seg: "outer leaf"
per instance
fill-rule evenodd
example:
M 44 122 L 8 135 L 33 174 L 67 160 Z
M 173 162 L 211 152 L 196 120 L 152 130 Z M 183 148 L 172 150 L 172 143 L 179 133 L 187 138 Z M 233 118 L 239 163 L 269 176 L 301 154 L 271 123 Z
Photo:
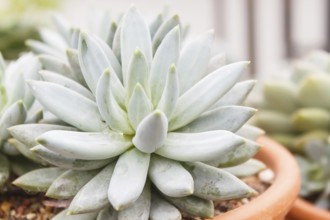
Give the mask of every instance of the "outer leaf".
M 120 155 L 133 145 L 129 139 L 121 134 L 112 132 L 107 133 L 87 132 L 61 131 L 50 131 L 43 134 L 37 138 L 38 142 L 49 149 L 62 155 L 68 157 L 80 159 L 93 160 L 108 159 Z
M 150 33 L 148 28 L 144 21 L 137 11 L 135 7 L 131 7 L 126 14 L 123 19 L 122 24 L 120 38 L 121 58 L 121 62 L 123 70 L 123 82 L 127 82 L 128 65 L 134 52 L 136 48 L 139 48 L 146 58 L 149 67 L 152 59 L 152 53 Z
M 178 15 L 175 15 L 169 19 L 161 24 L 157 31 L 154 35 L 152 43 L 152 47 L 154 54 L 156 53 L 158 48 L 167 34 L 175 27 L 179 25 L 180 25 L 180 20 Z
M 96 105 L 95 103 L 81 95 L 71 90 L 59 85 L 53 83 L 37 81 L 30 81 L 29 84 L 31 88 L 34 95 L 43 106 L 47 109 L 51 110 L 52 113 L 62 120 L 84 131 L 99 131 L 104 129 L 105 127 Z M 89 120 L 92 118 L 94 120 Z
M 115 73 L 118 68 L 119 63 L 118 62 L 112 53 L 111 49 L 104 45 L 105 43 L 94 37 L 86 33 L 81 33 L 79 43 L 78 51 L 78 55 L 80 66 L 86 82 L 93 93 L 95 94 L 97 83 L 104 70 L 107 68 L 110 68 L 111 72 Z M 111 62 L 115 60 L 117 62 Z M 121 75 L 118 72 L 117 74 Z
M 61 51 L 64 51 L 68 46 L 67 42 L 63 39 L 61 35 L 60 35 L 56 32 L 50 29 L 41 28 L 39 31 L 39 34 L 43 42 L 52 47 L 53 48 L 55 48 Z
M 152 112 L 153 108 L 153 106 L 151 102 L 143 89 L 143 87 L 138 83 L 136 86 L 131 98 L 129 102 L 127 110 L 128 110 L 128 117 L 133 128 L 136 129 L 138 126 L 141 120 L 143 120 L 146 116 Z
M 151 37 L 153 38 L 153 37 L 159 28 L 160 26 L 163 22 L 163 14 L 160 14 L 150 23 L 149 28 Z
M 79 39 L 81 31 L 79 28 L 71 28 L 70 31 L 71 29 L 70 33 L 71 31 L 70 43 L 70 47 L 74 49 L 78 49 L 79 45 Z
M 175 65 L 171 65 L 166 81 L 165 87 L 159 102 L 157 108 L 163 111 L 167 117 L 168 118 L 170 118 L 175 107 L 180 94 L 178 77 L 176 72 Z
M 290 115 L 285 114 L 277 111 L 269 110 L 264 110 L 262 111 L 257 113 L 255 117 L 254 118 L 254 124 L 259 127 L 270 133 L 291 133 L 293 130 L 293 128 Z
M 232 89 L 231 89 L 222 97 L 218 100 L 216 104 L 212 106 L 212 108 L 216 108 L 221 106 L 230 105 L 242 105 L 245 100 L 249 94 L 252 90 L 257 81 L 253 80 L 245 80 L 247 81 L 240 82 L 235 84 Z
M 78 93 L 91 100 L 94 101 L 95 98 L 91 92 L 83 86 L 75 81 L 61 75 L 55 72 L 47 71 L 40 71 L 40 75 L 41 75 L 43 80 L 49 82 L 55 83 L 63 86 Z
M 19 156 L 20 154 L 20 152 L 15 148 L 16 147 L 12 145 L 14 144 L 8 142 L 10 139 L 6 141 L 2 144 L 2 151 L 5 155 L 12 156 Z
M 183 94 L 194 85 L 201 79 L 206 75 L 207 71 L 208 64 L 211 56 L 211 48 L 213 40 L 214 31 L 212 30 L 200 36 L 194 40 L 190 42 L 183 48 L 178 65 L 178 69 L 180 86 L 180 90 L 181 94 Z
M 256 139 L 262 135 L 266 134 L 265 133 L 263 130 L 257 127 L 250 125 L 246 124 L 248 125 L 243 125 L 236 133 L 236 134 L 245 138 L 248 139 L 255 141 Z
M 171 131 L 179 128 L 189 123 L 198 117 L 202 113 L 210 107 L 235 84 L 242 74 L 248 63 L 246 62 L 240 62 L 225 66 L 214 72 L 208 75 L 200 81 L 190 89 L 178 99 L 178 103 L 171 118 L 169 127 Z
M 21 176 L 31 171 L 42 168 L 37 164 L 32 162 L 26 158 L 22 156 L 17 156 L 15 157 L 11 157 L 10 160 L 10 168 L 11 172 L 17 176 Z
M 136 134 L 132 140 L 136 148 L 137 148 L 143 152 L 147 153 L 151 153 L 153 152 L 163 145 L 167 135 L 168 121 L 164 113 L 158 110 L 157 110 L 153 112 L 152 112 L 141 121 L 136 130 Z
M 229 173 L 221 169 L 216 168 L 199 162 L 195 162 L 193 163 L 188 163 L 184 165 L 190 172 L 193 177 L 194 181 L 194 189 L 195 187 L 194 195 L 195 195 L 201 198 L 213 200 L 225 200 L 242 198 L 251 196 L 256 194 L 256 192 L 242 181 L 236 177 Z
M 27 39 L 26 44 L 31 50 L 37 54 L 46 54 L 54 56 L 60 58 L 62 57 L 62 54 L 60 50 L 53 48 L 48 45 L 35 40 L 28 40 Z
M 121 34 L 122 22 L 122 18 L 119 23 L 118 27 L 115 33 L 112 45 L 112 49 L 119 62 L 121 62 Z
M 114 162 L 108 165 L 101 171 L 82 188 L 76 195 L 72 201 L 70 205 L 69 210 L 71 214 L 75 214 L 92 212 L 102 208 L 109 204 L 107 193 L 111 177 L 112 177 L 113 171 L 116 163 Z
M 47 165 L 47 162 L 46 162 L 40 158 L 35 154 L 32 151 L 31 152 L 29 147 L 15 139 L 11 138 L 8 141 L 8 143 L 22 154 L 27 158 L 35 162 L 40 164 Z
M 150 75 L 150 86 L 153 105 L 157 105 L 163 93 L 166 84 L 166 80 L 169 70 L 169 69 L 172 64 L 176 64 L 179 56 L 180 44 L 180 30 L 178 25 L 169 32 L 161 43 L 155 55 L 151 66 Z
M 124 92 L 114 88 L 117 83 L 113 82 L 116 78 L 113 78 L 114 74 L 110 74 L 109 68 L 103 74 L 100 79 L 97 86 L 96 93 L 96 100 L 100 113 L 110 127 L 114 130 L 128 134 L 133 134 L 134 132 L 129 123 L 128 117 L 126 112 L 120 107 L 120 103 L 124 106 L 124 98 L 119 98 L 124 96 Z M 117 101 L 120 100 L 121 102 Z
M 210 73 L 223 66 L 226 64 L 226 58 L 225 54 L 219 54 L 214 56 L 210 59 L 210 60 L 208 64 L 207 71 L 207 73 Z
M 9 107 L 3 112 L 1 117 L 0 120 L 0 138 L 3 142 L 5 140 L 9 137 L 9 133 L 6 129 L 14 125 L 23 123 L 25 121 L 26 117 L 26 110 L 24 105 L 22 101 L 17 101 Z
M 105 42 L 109 45 L 111 46 L 112 45 L 114 40 L 114 36 L 116 32 L 117 28 L 117 24 L 116 22 L 112 22 L 111 25 L 110 29 L 107 35 Z
M 208 131 L 213 130 L 225 130 L 235 132 L 251 118 L 255 114 L 257 110 L 249 107 L 239 106 L 223 106 L 225 107 L 220 107 L 202 114 L 201 116 L 189 124 L 178 130 L 181 132 L 191 132 L 191 133 Z
M 181 220 L 182 218 L 180 211 L 172 205 L 158 196 L 158 195 L 154 193 L 152 196 L 151 204 L 150 217 L 149 215 L 150 220 Z
M 85 87 L 87 87 L 87 85 L 84 78 L 79 64 L 78 51 L 75 49 L 68 48 L 66 51 L 66 54 L 68 62 L 72 70 L 74 76 L 77 81 L 78 82 Z
M 118 215 L 117 211 L 116 211 L 110 206 L 100 211 L 98 215 L 96 220 L 116 220 L 118 219 Z
M 51 198 L 60 199 L 68 199 L 74 197 L 81 188 L 90 180 L 97 174 L 97 170 L 87 171 L 68 170 L 61 175 L 57 178 L 54 181 L 47 190 L 46 195 L 47 196 Z
M 129 207 L 123 210 L 118 213 L 118 220 L 148 220 L 149 218 L 150 209 L 151 203 L 151 199 L 150 184 L 147 183 L 144 188 L 143 191 L 137 200 Z
M 55 216 L 52 220 L 95 220 L 96 215 L 97 217 L 98 212 L 89 213 L 78 215 L 69 215 L 67 214 L 68 210 L 66 209 L 64 210 Z
M 195 133 L 169 133 L 165 142 L 163 146 L 155 152 L 160 155 L 174 160 L 185 161 L 203 161 L 212 160 L 220 157 L 220 156 L 229 154 L 235 151 L 240 145 L 244 143 L 243 139 L 227 131 L 209 131 L 211 132 Z
M 183 168 L 181 164 L 175 161 L 154 155 L 152 155 L 148 175 L 149 173 L 149 177 L 155 186 L 164 194 L 168 196 L 175 197 L 181 197 L 193 194 L 194 188 L 194 182 L 192 177 L 188 171 Z
M 189 196 L 185 197 L 177 198 L 170 197 L 166 197 L 167 200 L 174 205 L 180 210 L 193 216 L 197 216 L 205 218 L 210 218 L 214 217 L 214 206 L 212 200 L 207 200 L 193 196 Z
M 7 181 L 9 177 L 10 167 L 8 159 L 3 155 L 0 154 L 0 187 L 2 188 L 3 186 Z
M 138 199 L 142 192 L 146 181 L 150 158 L 150 154 L 145 154 L 134 148 L 121 155 L 116 164 L 114 172 L 111 179 L 108 191 L 108 198 L 115 210 L 119 211 L 124 209 L 131 205 Z
M 41 168 L 43 169 L 38 169 L 25 174 L 21 176 L 13 182 L 13 184 L 29 192 L 46 192 L 49 187 L 55 179 L 61 175 L 65 170 L 60 168 Z
M 240 178 L 242 177 L 246 177 L 251 176 L 256 174 L 262 170 L 266 169 L 266 165 L 260 161 L 253 159 L 251 159 L 246 162 L 239 165 L 233 167 L 223 168 L 222 169 Z
M 57 30 L 66 41 L 68 44 L 70 40 L 70 29 L 69 22 L 65 20 L 62 16 L 58 15 L 53 15 L 52 18 L 52 22 Z
M 48 131 L 55 130 L 69 130 L 73 131 L 77 129 L 74 128 L 65 126 L 48 124 L 20 124 L 22 125 L 18 125 L 11 127 L 8 129 L 10 133 L 14 138 L 23 143 L 30 148 L 36 145 L 38 144 L 35 140 L 35 138 L 44 133 Z
M 92 170 L 100 168 L 111 162 L 115 158 L 111 158 L 102 160 L 83 160 L 65 157 L 59 154 L 49 150 L 41 145 L 38 145 L 30 149 L 32 150 L 34 154 L 36 154 L 41 158 L 49 163 L 58 167 L 63 168 L 77 170 Z
M 212 161 L 208 161 L 207 163 L 213 166 L 220 167 L 229 167 L 238 165 L 245 162 L 250 159 L 257 153 L 261 146 L 257 143 L 253 141 L 247 140 L 245 140 L 245 143 L 236 148 L 234 151 L 228 152 L 219 156 L 218 158 Z
M 145 56 L 144 55 L 140 50 L 141 49 L 136 49 L 128 65 L 127 76 L 126 84 L 125 85 L 127 93 L 126 96 L 126 102 L 127 104 L 129 100 L 132 95 L 134 90 L 137 83 L 140 83 L 147 93 L 149 95 L 150 94 L 148 81 L 149 77 L 149 70 L 148 61 L 147 61 Z
M 54 72 L 56 72 L 66 77 L 68 77 L 71 79 L 76 80 L 75 76 L 68 64 L 64 61 L 63 60 L 53 56 L 42 54 L 43 55 L 39 55 L 39 59 L 42 64 L 44 70 L 45 69 Z

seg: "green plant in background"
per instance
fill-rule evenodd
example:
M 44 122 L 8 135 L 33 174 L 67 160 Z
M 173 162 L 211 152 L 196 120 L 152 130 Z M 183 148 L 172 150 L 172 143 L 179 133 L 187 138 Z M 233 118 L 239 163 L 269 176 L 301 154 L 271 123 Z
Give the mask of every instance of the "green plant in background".
M 45 70 L 40 72 L 42 80 L 29 82 L 32 92 L 41 105 L 65 123 L 60 129 L 55 125 L 34 124 L 13 126 L 8 130 L 15 138 L 32 148 L 33 153 L 54 166 L 33 171 L 22 176 L 14 181 L 15 185 L 32 192 L 46 192 L 47 196 L 59 199 L 73 199 L 69 207 L 58 215 L 55 219 L 131 219 L 138 217 L 142 219 L 182 219 L 179 210 L 193 216 L 213 217 L 214 211 L 213 200 L 225 200 L 253 196 L 256 192 L 235 176 L 251 175 L 264 168 L 263 164 L 251 159 L 260 147 L 254 140 L 263 132 L 253 126 L 243 125 L 257 112 L 253 108 L 240 106 L 254 85 L 254 81 L 238 82 L 249 62 L 240 62 L 224 66 L 222 55 L 211 58 L 213 32 L 208 32 L 189 42 L 181 50 L 181 26 L 177 15 L 164 20 L 159 15 L 149 28 L 133 6 L 128 11 L 119 22 L 105 22 L 101 38 L 89 33 L 72 28 L 62 20 L 56 18 L 55 23 L 60 35 L 53 33 L 52 38 L 58 40 L 45 42 L 29 41 L 29 45 L 36 53 L 43 53 L 39 58 Z
M 314 51 L 304 58 L 293 63 L 290 79 L 286 81 L 268 82 L 263 85 L 263 101 L 260 107 L 262 110 L 258 112 L 253 121 L 258 126 L 265 130 L 267 134 L 287 147 L 296 154 L 302 169 L 303 183 L 301 194 L 306 197 L 321 191 L 329 192 L 329 188 L 326 183 L 330 169 L 328 162 L 330 158 L 328 141 L 330 130 L 330 54 L 322 51 Z M 312 155 L 322 155 L 322 159 Z M 327 209 L 329 207 L 327 202 Z
M 28 0 L 30 1 L 22 0 L 2 0 L 4 1 L 0 10 L 0 18 L 1 22 L 0 31 L 0 50 L 3 54 L 5 59 L 16 59 L 21 52 L 26 50 L 27 48 L 25 45 L 25 40 L 33 38 L 35 39 L 39 39 L 37 28 L 41 25 L 40 16 L 38 20 L 37 16 L 47 10 L 54 8 L 59 5 L 59 0 L 55 1 L 51 0 Z
M 42 117 L 42 112 L 33 107 L 34 99 L 30 90 L 26 84 L 25 80 L 37 79 L 41 65 L 36 57 L 32 54 L 25 54 L 16 61 L 12 62 L 7 65 L 0 54 L 0 104 L 0 184 L 0 188 L 5 184 L 9 177 L 11 169 L 16 175 L 20 175 L 37 167 L 36 164 L 30 162 L 22 157 L 20 151 L 29 158 L 36 161 L 40 161 L 40 159 L 27 150 L 25 146 L 11 136 L 6 129 L 14 125 L 26 123 L 37 123 Z

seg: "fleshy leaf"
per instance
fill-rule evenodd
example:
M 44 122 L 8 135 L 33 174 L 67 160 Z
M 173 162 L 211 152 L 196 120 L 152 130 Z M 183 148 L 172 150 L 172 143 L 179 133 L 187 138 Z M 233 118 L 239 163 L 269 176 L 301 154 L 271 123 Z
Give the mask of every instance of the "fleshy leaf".
M 79 64 L 78 51 L 74 49 L 69 48 L 66 50 L 66 54 L 68 62 L 69 63 L 72 70 L 73 74 L 75 78 L 82 86 L 87 87 L 87 85 L 84 78 Z
M 214 36 L 214 31 L 213 30 L 201 35 L 194 40 L 190 42 L 183 48 L 182 53 L 178 62 L 177 71 L 179 74 L 180 90 L 181 94 L 183 94 L 197 83 L 201 79 L 206 75 L 207 71 L 208 64 L 211 56 L 211 49 Z
M 140 196 L 142 192 L 145 185 L 147 176 L 150 159 L 150 154 L 145 154 L 134 148 L 133 148 L 120 156 L 116 164 L 110 183 L 108 191 L 108 198 L 115 210 L 119 211 L 124 209 L 128 207 L 134 203 Z
M 252 176 L 256 174 L 262 170 L 266 169 L 266 165 L 260 161 L 259 161 L 255 159 L 251 159 L 246 162 L 236 166 L 226 168 L 222 168 L 222 170 L 224 170 L 240 178 L 245 177 Z
M 213 110 L 207 112 L 203 114 L 198 118 L 184 127 L 178 130 L 181 132 L 189 132 L 191 133 L 208 131 L 215 130 L 225 130 L 235 132 L 241 127 L 255 114 L 257 110 L 249 107 L 241 106 L 225 106 L 223 107 L 219 107 Z
M 170 68 L 169 73 L 168 73 L 165 86 L 159 102 L 157 108 L 163 111 L 167 117 L 168 118 L 170 118 L 175 107 L 180 94 L 179 87 L 178 74 L 177 76 L 175 65 L 171 65 Z
M 35 162 L 41 164 L 46 165 L 48 164 L 31 151 L 29 147 L 15 139 L 11 138 L 10 138 L 7 143 L 9 143 L 11 145 L 23 155 L 27 158 Z
M 100 211 L 98 215 L 96 220 L 117 220 L 118 218 L 118 212 L 114 210 L 111 206 L 108 207 Z
M 2 187 L 7 181 L 9 177 L 10 167 L 8 159 L 3 155 L 0 154 L 0 187 Z
M 152 193 L 151 206 L 151 207 L 149 219 L 152 220 L 181 220 L 182 218 L 180 211 L 172 205 L 158 196 L 155 192 L 153 195 Z
M 214 206 L 212 200 L 207 200 L 193 196 L 185 196 L 187 197 L 176 198 L 170 197 L 166 197 L 167 200 L 174 205 L 180 210 L 193 216 L 197 216 L 205 218 L 210 218 L 214 217 Z
M 65 157 L 59 154 L 52 151 L 41 145 L 38 145 L 30 149 L 36 154 L 41 158 L 49 163 L 58 167 L 63 168 L 77 170 L 91 170 L 100 168 L 111 162 L 115 158 L 111 158 L 102 160 L 84 160 Z
M 37 81 L 30 81 L 29 84 L 31 88 L 32 92 L 37 99 L 46 109 L 51 110 L 52 113 L 62 120 L 84 131 L 98 131 L 103 130 L 105 126 L 100 115 L 97 107 L 95 103 L 81 95 L 73 91 L 62 86 L 58 85 L 54 83 Z
M 95 211 L 100 209 L 104 207 L 109 204 L 107 192 L 114 168 L 116 163 L 114 162 L 108 165 L 87 183 L 76 195 L 72 201 L 69 207 L 70 213 L 74 214 L 85 213 Z
M 220 99 L 216 104 L 212 106 L 212 108 L 216 108 L 221 106 L 230 105 L 242 105 L 245 100 L 249 94 L 252 90 L 256 83 L 256 81 L 254 80 L 248 80 L 241 82 L 237 83 L 222 97 Z
M 265 110 L 258 112 L 254 118 L 254 124 L 259 127 L 270 133 L 291 133 L 293 130 L 293 128 L 290 115 L 281 112 L 270 110 Z
M 63 60 L 53 56 L 42 54 L 43 55 L 39 55 L 39 59 L 42 64 L 43 68 L 43 69 L 54 72 L 58 73 L 73 80 L 76 80 L 75 76 L 68 64 L 64 61 Z
M 188 163 L 184 164 L 186 168 L 191 174 L 194 180 L 194 189 L 195 187 L 194 195 L 195 195 L 201 198 L 213 200 L 226 200 L 242 198 L 248 197 L 256 194 L 256 192 L 242 181 L 233 175 L 228 172 L 221 169 L 217 168 L 204 164 L 200 162 L 196 162 L 192 163 Z
M 124 17 L 122 23 L 120 38 L 121 58 L 121 62 L 123 70 L 123 81 L 126 85 L 127 79 L 128 65 L 134 52 L 136 48 L 139 48 L 144 55 L 147 61 L 149 68 L 152 59 L 152 55 L 151 40 L 150 33 L 148 28 L 144 21 L 133 5 L 128 11 Z
M 62 16 L 58 15 L 54 15 L 50 18 L 52 18 L 52 22 L 54 25 L 59 34 L 61 34 L 61 35 L 66 41 L 68 44 L 70 41 L 70 27 L 69 22 L 65 20 Z
M 210 59 L 210 60 L 208 64 L 207 71 L 207 73 L 210 73 L 223 66 L 226 64 L 226 58 L 225 54 L 219 54 L 214 56 Z
M 168 121 L 166 115 L 162 112 L 158 110 L 155 110 L 155 111 L 151 113 L 143 119 L 137 127 L 135 136 L 134 137 L 132 141 L 136 148 L 137 148 L 143 152 L 147 153 L 151 153 L 153 152 L 163 145 L 167 135 Z
M 140 196 L 139 197 L 132 205 L 125 209 L 120 211 L 118 214 L 118 220 L 131 220 L 135 219 L 144 220 L 148 220 L 149 218 L 150 209 L 151 205 L 151 199 L 150 184 L 148 183 L 147 182 Z
M 161 24 L 157 31 L 154 35 L 152 42 L 152 47 L 154 54 L 157 52 L 162 42 L 166 37 L 171 30 L 175 27 L 180 25 L 180 20 L 178 15 L 175 15 L 169 19 Z
M 209 161 L 206 163 L 216 167 L 229 167 L 238 165 L 245 162 L 250 159 L 257 153 L 261 146 L 257 143 L 256 142 L 245 139 L 245 143 L 239 146 L 235 149 L 231 151 L 221 155 L 219 155 L 219 157 L 212 161 Z
M 87 98 L 93 101 L 95 99 L 92 93 L 87 89 L 83 86 L 77 82 L 61 75 L 55 72 L 44 70 L 40 71 L 40 73 L 41 76 L 44 81 L 55 83 L 63 86 L 82 95 Z
M 22 101 L 17 101 L 9 107 L 3 112 L 1 117 L 0 120 L 0 139 L 3 141 L 7 139 L 10 135 L 7 129 L 8 128 L 14 125 L 20 124 L 24 122 L 26 118 L 26 110 L 24 105 Z
M 216 159 L 225 154 L 225 155 L 235 151 L 240 145 L 244 143 L 244 140 L 230 132 L 226 131 L 218 130 L 220 131 L 213 131 L 198 133 L 169 133 L 165 142 L 163 146 L 155 152 L 160 155 L 174 160 L 183 161 L 204 161 Z
M 46 124 L 20 124 L 22 125 L 18 125 L 11 127 L 8 129 L 10 133 L 14 138 L 23 143 L 29 147 L 33 147 L 34 146 L 38 144 L 35 140 L 35 138 L 44 133 L 48 131 L 55 130 L 70 130 L 75 132 L 76 128 L 58 125 Z
M 138 83 L 136 86 L 134 91 L 128 104 L 128 109 L 127 107 L 128 113 L 128 117 L 133 128 L 136 129 L 141 121 L 142 120 L 149 114 L 153 111 L 153 106 L 144 90 L 142 86 Z
M 155 55 L 151 66 L 150 75 L 150 87 L 152 98 L 152 103 L 156 106 L 161 98 L 164 89 L 166 84 L 166 80 L 170 67 L 172 64 L 176 65 L 179 56 L 180 46 L 180 30 L 179 26 L 174 27 L 165 37 L 162 41 Z
M 16 179 L 13 183 L 15 185 L 29 192 L 46 192 L 49 187 L 57 177 L 59 177 L 61 174 L 65 172 L 65 170 L 60 168 L 44 168 L 40 169 L 34 170 L 23 175 Z
M 262 135 L 266 134 L 265 133 L 263 130 L 257 127 L 251 125 L 245 124 L 247 125 L 243 125 L 236 133 L 238 135 L 250 140 L 254 141 L 259 137 Z
M 61 51 L 64 51 L 68 46 L 67 42 L 63 39 L 61 35 L 60 35 L 56 32 L 50 29 L 42 28 L 39 30 L 39 34 L 40 36 L 42 41 L 53 48 L 55 48 Z
M 54 181 L 50 186 L 47 191 L 46 194 L 47 197 L 58 199 L 68 199 L 74 197 L 81 188 L 90 180 L 97 174 L 97 170 L 87 171 L 68 170 L 62 174 L 57 178 Z
M 249 62 L 238 62 L 233 64 L 227 65 L 210 74 L 205 77 L 191 88 L 179 98 L 175 109 L 169 124 L 169 129 L 172 131 L 182 127 L 191 122 L 202 114 L 206 110 L 210 107 L 233 86 L 240 77 L 244 71 L 248 63 Z
M 175 197 L 180 197 L 187 196 L 192 194 L 194 190 L 194 182 L 192 177 L 188 171 L 182 167 L 182 165 L 178 162 L 154 155 L 152 155 L 150 163 L 150 167 L 148 173 L 149 177 L 155 186 L 164 194 L 168 196 Z
M 35 40 L 28 40 L 27 39 L 26 44 L 31 50 L 37 54 L 46 54 L 54 56 L 60 58 L 62 57 L 62 54 L 60 50 L 53 48 L 46 44 Z
M 68 215 L 68 210 L 66 209 L 62 211 L 54 217 L 53 216 L 52 220 L 95 220 L 96 216 L 97 216 L 98 212 L 86 213 L 87 214 L 73 215 Z
M 148 82 L 149 76 L 149 68 L 148 63 L 145 56 L 144 55 L 140 50 L 141 49 L 136 49 L 128 65 L 127 76 L 126 84 L 125 85 L 127 93 L 126 96 L 126 102 L 128 103 L 129 100 L 132 95 L 134 90 L 137 83 L 141 84 L 141 85 L 149 96 L 150 93 L 149 88 L 149 80 Z
M 130 126 L 127 114 L 121 107 L 120 104 L 124 106 L 124 98 L 119 98 L 124 95 L 124 91 L 121 91 L 116 88 L 114 88 L 117 83 L 112 81 L 116 80 L 108 68 L 102 75 L 99 80 L 96 90 L 96 100 L 100 113 L 109 126 L 114 130 L 128 134 L 133 134 L 134 132 L 131 126 Z M 122 102 L 118 102 L 119 99 Z
M 159 14 L 150 24 L 149 27 L 151 38 L 153 38 L 155 34 L 163 22 L 163 14 Z
M 92 132 L 85 132 L 63 131 L 57 130 L 59 131 L 51 131 L 44 133 L 37 138 L 37 142 L 51 150 L 60 154 L 66 157 L 81 159 L 92 160 L 108 159 L 119 155 L 126 151 L 126 150 L 132 146 L 132 144 L 129 138 L 125 137 L 121 134 L 113 132 L 104 133 Z

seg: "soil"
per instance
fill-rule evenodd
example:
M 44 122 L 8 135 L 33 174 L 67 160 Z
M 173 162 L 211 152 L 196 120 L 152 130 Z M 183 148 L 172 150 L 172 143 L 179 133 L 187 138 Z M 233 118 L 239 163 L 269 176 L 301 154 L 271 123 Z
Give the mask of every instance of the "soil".
M 7 185 L 1 194 L 0 199 L 0 220 L 49 220 L 69 205 L 69 201 L 59 201 L 47 198 L 43 194 L 31 195 L 27 194 L 18 188 L 12 185 Z M 239 207 L 250 202 L 258 196 L 254 196 L 256 197 L 245 198 L 237 200 L 219 201 L 214 201 L 215 211 L 215 215 L 218 215 Z M 241 179 L 254 189 L 260 194 L 264 192 L 271 184 L 271 180 L 263 181 L 259 174 L 249 177 Z M 183 220 L 202 220 L 202 218 L 196 217 L 192 217 L 188 216 L 183 213 Z

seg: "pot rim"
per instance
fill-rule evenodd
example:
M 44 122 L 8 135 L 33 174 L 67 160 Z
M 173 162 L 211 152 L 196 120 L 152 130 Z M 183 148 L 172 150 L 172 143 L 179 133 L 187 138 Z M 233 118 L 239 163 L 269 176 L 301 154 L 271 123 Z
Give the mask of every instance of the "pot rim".
M 288 213 L 297 197 L 300 190 L 300 174 L 298 164 L 289 151 L 279 144 L 266 136 L 262 136 L 256 141 L 262 145 L 260 150 L 255 157 L 255 158 L 264 162 L 268 167 L 274 171 L 275 177 L 273 184 L 263 193 L 251 202 L 221 215 L 215 216 L 213 220 L 229 220 L 236 219 L 245 220 L 268 219 L 272 220 L 279 219 L 284 219 L 285 215 Z
M 317 207 L 308 201 L 300 197 L 298 197 L 294 203 L 294 204 L 288 216 L 289 216 L 289 219 L 301 219 L 301 217 L 304 217 L 304 219 L 309 220 L 309 219 L 312 220 L 316 219 L 319 220 L 329 220 L 330 218 L 330 212 L 323 209 Z

